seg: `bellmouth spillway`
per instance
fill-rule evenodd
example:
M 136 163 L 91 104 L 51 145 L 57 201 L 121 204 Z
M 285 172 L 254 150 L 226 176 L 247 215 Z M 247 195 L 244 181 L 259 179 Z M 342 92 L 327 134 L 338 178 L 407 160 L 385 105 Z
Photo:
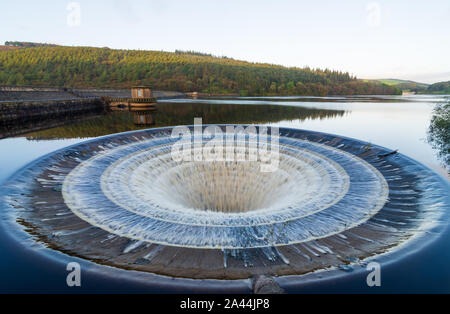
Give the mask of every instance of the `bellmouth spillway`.
M 311 131 L 281 128 L 277 137 L 278 168 L 271 172 L 260 171 L 261 161 L 194 161 L 174 160 L 171 149 L 177 140 L 171 136 L 173 128 L 162 128 L 112 135 L 72 146 L 43 157 L 15 174 L 4 186 L 3 201 L 11 220 L 18 222 L 35 241 L 43 242 L 51 249 L 106 265 L 176 277 L 200 279 L 241 279 L 260 274 L 279 275 L 299 275 L 375 256 L 396 248 L 433 225 L 448 206 L 448 188 L 433 171 L 401 154 L 357 140 Z M 232 134 L 235 150 L 252 147 L 249 137 L 240 140 Z M 211 140 L 202 133 L 200 150 Z M 218 126 L 226 136 L 226 126 Z

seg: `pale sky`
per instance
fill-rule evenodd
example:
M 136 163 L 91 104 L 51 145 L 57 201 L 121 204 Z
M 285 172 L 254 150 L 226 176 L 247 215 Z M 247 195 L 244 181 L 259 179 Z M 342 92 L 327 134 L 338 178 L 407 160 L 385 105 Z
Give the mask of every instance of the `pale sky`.
M 45 42 L 66 45 L 76 45 L 130 49 L 173 51 L 177 49 L 198 51 L 250 61 L 274 63 L 289 66 L 327 68 L 350 72 L 360 78 L 391 78 L 408 79 L 430 83 L 450 80 L 450 0 L 409 1 L 405 0 L 376 1 L 352 0 L 331 1 L 321 0 L 312 1 L 288 0 L 228 0 L 224 1 L 206 0 L 81 0 L 77 1 L 57 0 L 2 0 L 0 4 L 0 43 L 7 41 L 22 41 Z M 77 2 L 80 9 L 79 20 L 77 12 Z

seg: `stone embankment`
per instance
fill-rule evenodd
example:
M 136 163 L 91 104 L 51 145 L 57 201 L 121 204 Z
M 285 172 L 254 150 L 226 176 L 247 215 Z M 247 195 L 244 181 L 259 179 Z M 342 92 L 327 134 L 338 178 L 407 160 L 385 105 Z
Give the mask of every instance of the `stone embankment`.
M 8 122 L 16 122 L 20 123 L 21 121 L 40 119 L 46 117 L 53 117 L 69 115 L 75 115 L 80 113 L 97 112 L 102 111 L 104 107 L 104 104 L 101 99 L 74 99 L 70 100 L 60 100 L 38 101 L 5 102 L 0 104 L 0 121 L 5 123 Z
M 103 97 L 117 98 L 124 97 L 130 97 L 131 93 L 130 89 L 80 89 L 47 87 L 43 88 L 29 87 L 0 87 L 0 125 L 13 124 L 40 119 L 48 117 L 55 118 L 63 116 L 94 112 L 101 112 L 107 104 Z M 183 93 L 167 91 L 154 91 L 154 97 L 159 99 L 166 98 L 175 98 L 186 97 Z

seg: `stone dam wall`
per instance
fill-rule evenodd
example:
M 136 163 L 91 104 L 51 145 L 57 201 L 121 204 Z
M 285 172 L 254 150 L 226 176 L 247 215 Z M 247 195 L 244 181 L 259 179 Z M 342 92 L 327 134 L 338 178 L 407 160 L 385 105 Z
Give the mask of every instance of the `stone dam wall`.
M 131 96 L 131 89 L 109 89 L 87 88 L 86 89 L 72 88 L 44 87 L 40 88 L 36 87 L 4 87 L 0 86 L 0 103 L 15 101 L 45 101 L 62 100 L 85 99 L 106 97 L 117 98 L 127 98 Z M 153 96 L 156 98 L 181 98 L 186 97 L 186 94 L 180 92 L 166 91 L 153 91 Z
M 92 116 L 96 116 L 105 112 L 105 103 L 99 98 L 93 98 L 91 99 L 57 100 L 51 101 L 32 101 L 6 102 L 0 103 L 0 139 L 48 128 L 59 126 L 78 120 Z
M 131 90 L 127 89 L 80 89 L 49 87 L 40 88 L 34 87 L 4 87 L 0 86 L 0 138 L 3 138 L 51 127 L 62 125 L 78 119 L 84 119 L 104 113 L 108 104 L 105 100 L 105 97 L 116 98 L 127 98 L 131 96 Z M 187 96 L 183 93 L 168 91 L 153 91 L 154 97 L 158 99 L 171 98 L 183 98 Z
M 111 89 L 80 89 L 58 88 L 12 87 L 0 87 L 0 123 L 16 123 L 25 120 L 31 120 L 51 116 L 52 118 L 64 115 L 69 115 L 81 113 L 97 112 L 103 110 L 106 104 L 103 97 L 120 98 L 127 98 L 131 96 L 131 91 L 128 89 L 115 90 Z M 181 98 L 187 96 L 183 93 L 167 91 L 153 91 L 154 97 L 158 99 L 169 98 Z
M 36 120 L 50 117 L 54 118 L 60 116 L 77 115 L 81 113 L 100 112 L 104 110 L 104 102 L 99 98 L 95 98 L 91 99 L 82 99 L 60 100 L 36 101 L 4 102 L 0 104 L 0 123 L 4 124 L 26 122 L 24 121 Z

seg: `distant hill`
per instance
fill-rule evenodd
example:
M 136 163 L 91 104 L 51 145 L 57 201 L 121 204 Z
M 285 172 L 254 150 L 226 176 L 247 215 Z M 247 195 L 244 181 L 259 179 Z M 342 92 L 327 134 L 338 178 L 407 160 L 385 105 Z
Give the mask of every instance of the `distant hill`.
M 317 96 L 336 95 L 401 94 L 401 90 L 394 86 L 390 86 L 381 82 L 368 82 L 359 80 L 348 73 L 337 71 L 306 68 L 290 68 L 271 64 L 246 62 L 224 57 L 217 57 L 203 53 L 178 51 L 172 52 L 132 50 L 117 50 L 106 48 L 80 47 L 68 47 L 43 44 L 8 42 L 8 44 L 26 49 L 6 50 L 0 52 L 0 85 L 15 86 L 59 86 L 113 88 L 128 88 L 134 85 L 150 85 L 155 89 L 181 91 L 196 91 L 214 94 L 239 94 L 243 96 L 252 95 L 313 95 Z
M 374 81 L 382 83 L 387 85 L 396 87 L 403 91 L 408 92 L 414 92 L 420 94 L 450 94 L 450 81 L 446 82 L 440 82 L 432 84 L 421 83 L 413 81 L 408 80 L 390 79 L 380 79 L 376 80 L 366 80 L 369 81 Z
M 431 85 L 427 88 L 427 92 L 437 94 L 449 94 L 450 96 L 450 81 L 446 81 L 448 82 L 439 82 Z
M 6 43 L 5 41 L 5 46 L 9 47 L 20 48 L 26 48 L 45 47 L 54 47 L 58 46 L 54 44 L 42 43 L 25 42 L 13 41 L 7 41 Z
M 377 79 L 379 80 L 374 80 L 387 85 L 396 87 L 403 91 L 408 92 L 422 93 L 426 91 L 429 85 L 427 84 L 408 80 L 390 79 Z

